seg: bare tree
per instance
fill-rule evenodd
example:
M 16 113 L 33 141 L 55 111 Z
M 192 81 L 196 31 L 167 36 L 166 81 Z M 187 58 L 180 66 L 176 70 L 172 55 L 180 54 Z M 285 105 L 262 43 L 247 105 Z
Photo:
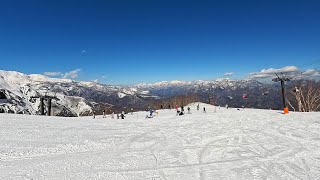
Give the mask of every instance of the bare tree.
M 320 82 L 317 82 L 313 80 L 308 80 L 304 81 L 300 80 L 302 81 L 297 81 L 294 87 L 290 88 L 289 93 L 290 91 L 291 98 L 292 96 L 291 101 L 294 102 L 295 106 L 298 107 L 299 112 L 308 112 L 319 111 L 320 109 Z

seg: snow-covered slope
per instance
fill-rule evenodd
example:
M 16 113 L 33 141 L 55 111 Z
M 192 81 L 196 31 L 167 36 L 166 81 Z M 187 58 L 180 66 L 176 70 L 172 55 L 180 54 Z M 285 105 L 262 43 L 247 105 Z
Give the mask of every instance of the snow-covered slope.
M 141 179 L 156 180 L 167 179 L 173 180 L 216 179 L 320 179 L 320 113 L 291 113 L 285 116 L 279 111 L 266 110 L 221 108 L 200 104 L 201 108 L 206 106 L 207 114 L 196 110 L 196 104 L 190 106 L 192 114 L 177 117 L 174 110 L 158 110 L 158 116 L 151 119 L 144 119 L 148 112 L 139 112 L 132 115 L 128 114 L 124 120 L 113 119 L 109 116 L 104 120 L 100 115 L 95 119 L 88 117 L 66 118 L 0 114 L 0 179 L 102 179 L 129 180 Z

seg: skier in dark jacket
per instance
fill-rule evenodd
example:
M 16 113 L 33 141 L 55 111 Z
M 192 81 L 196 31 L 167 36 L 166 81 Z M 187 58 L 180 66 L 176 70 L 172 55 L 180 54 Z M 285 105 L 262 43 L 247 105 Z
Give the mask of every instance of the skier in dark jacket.
M 124 113 L 121 113 L 121 119 L 124 119 L 125 117 Z
M 149 112 L 150 112 L 150 117 L 153 117 L 153 110 L 151 108 Z
M 181 111 L 184 112 L 184 106 L 181 106 Z

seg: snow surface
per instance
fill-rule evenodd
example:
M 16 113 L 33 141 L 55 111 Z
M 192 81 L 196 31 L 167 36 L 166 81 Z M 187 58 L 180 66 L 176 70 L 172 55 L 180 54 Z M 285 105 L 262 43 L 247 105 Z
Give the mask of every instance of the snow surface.
M 146 119 L 147 112 L 140 112 L 126 115 L 126 120 L 97 117 L 95 120 L 91 117 L 66 118 L 24 115 L 0 114 L 0 179 L 114 179 L 118 180 L 127 179 L 165 179 L 169 180 L 180 179 L 291 179 L 320 179 L 320 113 L 291 113 L 285 116 L 280 111 L 248 109 L 227 109 L 201 104 L 201 108 L 206 106 L 208 112 L 196 111 L 196 105 L 190 106 L 193 113 L 182 116 L 176 116 L 175 110 L 160 110 L 158 116 L 152 119 Z

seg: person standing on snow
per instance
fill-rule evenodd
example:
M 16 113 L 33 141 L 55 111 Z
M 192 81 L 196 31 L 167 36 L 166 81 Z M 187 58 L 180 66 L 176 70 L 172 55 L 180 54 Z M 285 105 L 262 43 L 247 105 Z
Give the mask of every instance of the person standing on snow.
M 105 112 L 106 113 L 104 109 L 103 112 L 103 118 L 106 118 Z
M 199 103 L 197 106 L 197 110 L 199 111 Z
M 154 110 L 150 109 L 150 117 L 153 117 L 153 111 Z
M 206 113 L 206 108 L 204 107 L 203 109 L 203 113 Z
M 188 110 L 188 114 L 191 114 L 190 109 L 190 107 L 188 107 L 187 110 Z
M 184 112 L 184 106 L 181 106 L 181 111 Z
M 93 111 L 93 119 L 95 119 L 95 111 Z
M 124 113 L 121 113 L 121 119 L 124 119 L 125 117 Z

